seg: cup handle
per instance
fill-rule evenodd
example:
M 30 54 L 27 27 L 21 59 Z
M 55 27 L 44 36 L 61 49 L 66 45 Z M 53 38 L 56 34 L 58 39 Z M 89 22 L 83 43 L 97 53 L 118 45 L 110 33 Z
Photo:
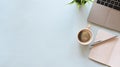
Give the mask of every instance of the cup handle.
M 87 28 L 90 29 L 91 27 L 90 23 L 89 25 L 88 23 Z

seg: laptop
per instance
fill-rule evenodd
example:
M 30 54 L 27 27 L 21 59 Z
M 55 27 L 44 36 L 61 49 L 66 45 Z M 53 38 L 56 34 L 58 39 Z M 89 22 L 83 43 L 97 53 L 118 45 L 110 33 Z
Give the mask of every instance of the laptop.
M 91 9 L 90 13 L 88 17 L 88 21 L 102 26 L 112 29 L 118 31 L 120 31 L 120 0 L 95 0 Z

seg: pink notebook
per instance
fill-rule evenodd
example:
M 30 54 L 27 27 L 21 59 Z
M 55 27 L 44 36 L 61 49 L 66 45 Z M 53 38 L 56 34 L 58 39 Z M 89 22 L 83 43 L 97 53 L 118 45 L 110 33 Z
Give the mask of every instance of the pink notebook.
M 112 67 L 120 67 L 120 38 L 118 37 L 116 38 L 115 38 L 111 40 L 98 44 L 93 47 L 90 52 L 89 57 L 90 59 L 98 62 Z M 115 36 L 102 30 L 99 30 L 95 39 L 97 42 L 99 39 L 103 39 L 108 38 L 112 36 Z

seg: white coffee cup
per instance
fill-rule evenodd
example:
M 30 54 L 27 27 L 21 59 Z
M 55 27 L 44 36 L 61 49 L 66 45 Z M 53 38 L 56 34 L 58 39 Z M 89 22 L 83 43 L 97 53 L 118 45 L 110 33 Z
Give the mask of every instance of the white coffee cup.
M 90 28 L 92 26 L 90 25 L 89 25 L 85 28 L 81 29 L 78 33 L 77 38 L 78 38 L 78 42 L 82 45 L 88 45 L 92 42 L 93 38 L 93 33 Z

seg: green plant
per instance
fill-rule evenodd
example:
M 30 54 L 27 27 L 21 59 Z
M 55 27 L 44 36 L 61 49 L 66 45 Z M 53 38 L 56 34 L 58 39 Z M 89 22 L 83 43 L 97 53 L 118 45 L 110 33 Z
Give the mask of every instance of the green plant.
M 71 4 L 76 3 L 78 6 L 79 7 L 84 5 L 88 2 L 93 2 L 93 0 L 74 0 L 68 4 Z

